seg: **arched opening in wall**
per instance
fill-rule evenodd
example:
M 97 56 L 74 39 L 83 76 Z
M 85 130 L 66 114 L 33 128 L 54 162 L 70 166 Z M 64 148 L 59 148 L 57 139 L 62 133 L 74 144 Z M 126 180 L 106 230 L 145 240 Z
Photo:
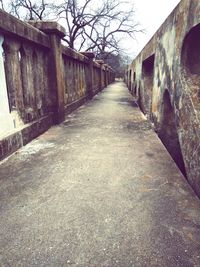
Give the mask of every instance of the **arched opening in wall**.
M 32 54 L 33 63 L 32 68 L 33 75 L 34 93 L 34 100 L 35 112 L 37 117 L 42 117 L 40 116 L 44 115 L 43 110 L 43 100 L 42 93 L 44 89 L 43 88 L 43 69 L 39 59 L 39 51 L 38 51 L 35 49 Z
M 152 96 L 153 85 L 154 71 L 154 64 L 155 56 L 153 53 L 153 55 L 144 60 L 142 64 L 142 75 L 144 90 L 144 102 L 146 113 L 150 113 L 151 112 Z
M 188 87 L 187 89 L 190 94 L 191 97 L 195 108 L 200 109 L 200 24 L 198 24 L 198 25 L 192 28 L 186 36 L 183 43 L 181 58 L 182 67 L 184 76 L 185 76 L 185 80 Z
M 7 89 L 7 93 L 8 97 L 9 108 L 10 112 L 16 109 L 16 94 L 14 85 L 13 80 L 13 72 L 11 64 L 11 61 L 15 52 L 11 48 L 12 43 L 11 46 L 9 42 L 10 41 L 4 40 L 3 44 L 2 43 L 3 52 L 2 50 L 3 54 L 2 53 L 4 63 L 5 73 Z
M 134 90 L 133 93 L 135 97 L 137 93 L 137 84 L 135 84 Z
M 136 82 L 136 74 L 134 70 L 133 74 L 133 78 L 132 91 L 131 91 L 134 96 L 136 95 L 136 89 L 137 85 Z
M 171 104 L 170 97 L 168 90 L 165 90 L 163 97 L 162 110 L 162 117 L 160 125 L 158 132 L 158 135 L 164 145 L 179 168 L 183 174 L 185 177 L 186 175 L 185 167 L 181 150 L 175 121 L 175 116 L 173 108 Z
M 18 56 L 20 60 L 19 62 L 20 62 L 21 77 L 22 85 L 22 89 L 23 101 L 24 107 L 27 107 L 28 106 L 27 95 L 27 87 L 28 89 L 27 80 L 27 73 L 26 68 L 27 70 L 26 60 L 26 56 L 25 51 L 22 45 L 19 50 Z
M 141 88 L 139 85 L 138 92 L 138 101 L 137 102 L 140 109 L 144 114 L 143 98 L 142 97 Z
M 128 78 L 129 82 L 128 89 L 131 90 L 131 80 L 132 70 L 130 70 L 129 73 L 129 80 Z
M 136 79 L 136 73 L 134 71 L 133 78 L 134 83 Z

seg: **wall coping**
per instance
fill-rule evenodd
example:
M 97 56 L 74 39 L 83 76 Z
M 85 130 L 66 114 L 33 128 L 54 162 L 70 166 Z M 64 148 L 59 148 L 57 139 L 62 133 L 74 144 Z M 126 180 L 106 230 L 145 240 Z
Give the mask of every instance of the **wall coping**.
M 63 45 L 62 46 L 62 54 L 67 57 L 72 59 L 77 60 L 84 63 L 89 63 L 89 61 L 88 57 L 84 56 L 83 54 L 76 51 L 70 48 Z
M 61 25 L 54 21 L 38 21 L 30 20 L 28 23 L 33 26 L 40 30 L 41 31 L 48 34 L 53 34 L 57 35 L 61 38 L 63 38 L 66 34 L 65 28 L 61 26 Z
M 0 11 L 0 32 L 1 30 L 4 35 L 4 33 L 8 35 L 14 36 L 18 38 L 22 38 L 23 40 L 27 40 L 35 43 L 45 47 L 50 48 L 49 38 L 47 35 L 26 22 L 24 22 L 5 12 L 1 10 Z

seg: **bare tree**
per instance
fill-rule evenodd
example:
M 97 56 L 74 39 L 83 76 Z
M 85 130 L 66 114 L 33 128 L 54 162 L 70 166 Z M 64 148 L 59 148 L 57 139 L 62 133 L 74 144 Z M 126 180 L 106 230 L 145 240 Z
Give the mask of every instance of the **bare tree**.
M 65 21 L 67 35 L 66 40 L 69 46 L 70 47 L 78 50 L 95 51 L 97 58 L 101 58 L 105 60 L 109 53 L 119 54 L 121 51 L 121 42 L 129 38 L 135 39 L 137 33 L 142 31 L 139 24 L 135 20 L 135 12 L 133 4 L 125 0 L 99 0 L 98 2 L 95 0 L 64 0 L 63 3 L 54 7 L 55 13 L 57 13 L 58 17 L 61 21 Z
M 132 6 L 128 9 L 124 11 L 124 6 L 129 3 L 121 1 L 115 2 L 115 8 L 111 9 L 108 15 L 103 17 L 98 21 L 90 25 L 90 31 L 84 28 L 84 33 L 87 37 L 89 41 L 87 51 L 95 50 L 98 57 L 105 60 L 110 54 L 117 54 L 121 53 L 121 42 L 126 40 L 130 40 L 130 38 L 135 39 L 137 33 L 143 31 L 138 23 L 134 21 L 135 15 L 134 6 Z
M 129 1 L 125 0 L 61 0 L 57 3 L 53 0 L 48 1 L 46 0 L 9 0 L 11 8 L 10 12 L 21 19 L 32 20 L 54 19 L 58 21 L 66 28 L 66 35 L 65 39 L 69 47 L 73 49 L 80 50 L 92 51 L 96 53 L 97 57 L 105 60 L 109 54 L 113 54 L 118 55 L 121 51 L 121 42 L 129 38 L 135 38 L 135 34 L 141 31 L 139 24 L 134 21 L 135 16 L 134 7 Z M 2 6 L 3 8 L 3 0 L 0 0 Z
M 46 0 L 10 0 L 9 5 L 10 9 L 9 12 L 14 15 L 20 19 L 33 20 L 42 20 L 48 16 L 51 12 L 51 4 L 48 2 L 47 4 Z
M 82 34 L 82 30 L 85 26 L 86 25 L 88 20 L 92 19 L 87 17 L 89 16 L 85 15 L 85 9 L 91 0 L 87 0 L 83 6 L 79 7 L 76 0 L 65 0 L 62 4 L 58 6 L 56 5 L 54 8 L 58 16 L 58 19 L 63 20 L 65 20 L 67 34 L 65 39 L 67 42 L 70 48 L 74 49 L 74 43 L 77 38 Z

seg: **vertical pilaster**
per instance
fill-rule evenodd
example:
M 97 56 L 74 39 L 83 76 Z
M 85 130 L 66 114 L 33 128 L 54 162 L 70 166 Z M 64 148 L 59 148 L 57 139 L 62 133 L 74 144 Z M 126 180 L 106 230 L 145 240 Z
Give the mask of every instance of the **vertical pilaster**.
M 100 90 L 102 90 L 104 87 L 104 66 L 103 68 L 104 61 L 102 60 L 97 60 L 96 62 L 101 66 L 100 71 L 100 80 L 101 86 Z
M 94 53 L 90 52 L 83 52 L 81 53 L 89 59 L 88 69 L 87 78 L 88 83 L 87 81 L 88 92 L 89 98 L 92 98 L 94 94 L 94 67 L 93 65 Z
M 50 84 L 52 104 L 52 110 L 54 114 L 54 121 L 55 123 L 59 123 L 63 121 L 64 119 L 65 112 L 64 111 L 64 106 L 65 82 L 63 68 L 62 48 L 61 39 L 65 36 L 65 32 L 64 28 L 57 23 L 55 22 L 37 22 L 31 21 L 30 24 L 35 27 L 49 35 L 51 47 L 51 49 L 49 57 L 49 70 Z
M 108 78 L 109 80 L 108 73 L 108 65 L 106 64 L 104 64 L 105 72 L 105 87 L 108 86 L 109 83 Z

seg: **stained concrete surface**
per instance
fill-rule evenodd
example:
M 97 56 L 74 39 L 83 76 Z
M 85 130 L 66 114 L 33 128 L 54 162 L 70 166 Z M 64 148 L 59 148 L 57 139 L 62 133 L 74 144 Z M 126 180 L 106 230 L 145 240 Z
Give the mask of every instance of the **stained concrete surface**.
M 200 202 L 193 192 L 145 118 L 139 110 L 122 82 L 116 82 L 108 87 L 91 101 L 67 117 L 64 123 L 51 129 L 0 164 L 0 266 L 32 266 L 131 267 L 160 266 L 165 267 L 182 266 L 186 267 L 195 266 L 200 266 Z

